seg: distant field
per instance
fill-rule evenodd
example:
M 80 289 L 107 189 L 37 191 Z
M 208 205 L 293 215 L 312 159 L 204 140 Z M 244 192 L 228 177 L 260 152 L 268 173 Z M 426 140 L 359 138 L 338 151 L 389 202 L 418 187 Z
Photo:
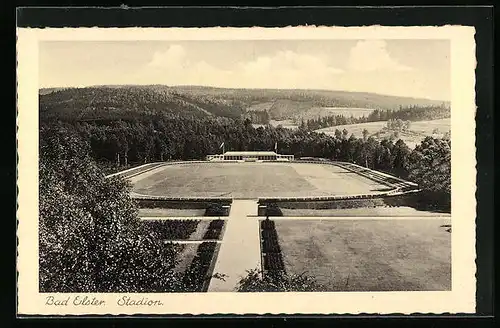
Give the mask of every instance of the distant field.
M 451 118 L 446 118 L 444 119 L 425 121 L 411 122 L 411 130 L 420 133 L 428 135 L 432 135 L 434 129 L 438 129 L 438 134 L 443 134 L 451 130 Z
M 352 116 L 357 118 L 369 115 L 375 109 L 356 107 L 320 107 L 315 104 L 314 101 L 298 101 L 279 99 L 275 101 L 257 103 L 253 104 L 245 110 L 250 111 L 267 111 L 272 119 L 285 127 L 294 128 L 296 127 L 296 123 L 303 119 L 304 120 L 317 119 L 318 117 L 322 117 L 338 115 L 342 115 L 346 117 L 350 117 Z M 277 124 L 270 123 L 275 127 Z
M 149 195 L 175 197 L 222 197 L 245 198 L 341 195 L 367 193 L 386 190 L 388 186 L 385 186 L 334 165 L 298 163 L 210 163 L 208 164 L 184 164 L 164 166 L 133 178 L 133 191 L 140 194 Z
M 247 107 L 247 111 L 268 111 L 272 106 L 274 102 L 270 101 L 272 102 L 266 102 L 254 104 L 248 108 Z
M 340 115 L 347 117 L 351 117 L 352 116 L 356 118 L 367 116 L 375 109 L 364 108 L 344 107 L 313 107 L 307 111 L 302 114 L 298 114 L 299 120 L 302 118 L 305 120 L 310 119 L 315 119 L 319 117 L 331 116 Z
M 354 134 L 355 137 L 361 137 L 364 129 L 368 130 L 369 134 L 373 134 L 378 132 L 388 125 L 386 121 L 379 121 L 377 122 L 372 122 L 355 124 L 347 125 L 340 125 L 316 130 L 316 132 L 324 133 L 328 135 L 334 135 L 336 129 L 343 131 L 345 128 L 349 133 L 349 135 Z
M 330 291 L 414 291 L 451 290 L 451 235 L 443 225 L 450 225 L 450 219 L 426 219 L 360 220 L 275 220 L 280 245 L 283 253 L 286 271 L 298 274 L 305 272 L 314 277 Z
M 298 126 L 294 121 L 290 120 L 283 120 L 279 121 L 275 120 L 271 120 L 270 123 L 273 127 L 276 127 L 281 125 L 283 128 L 294 129 L 298 128 Z
M 416 133 L 420 134 L 420 136 L 410 135 L 403 132 L 400 133 L 400 138 L 411 148 L 418 144 L 423 140 L 425 136 L 430 136 L 441 137 L 451 129 L 451 118 L 445 118 L 445 119 L 411 122 L 410 131 Z M 334 136 L 336 128 L 341 131 L 345 129 L 349 132 L 349 136 L 353 133 L 355 137 L 360 138 L 363 136 L 363 130 L 366 129 L 370 136 L 379 132 L 388 125 L 386 121 L 380 121 L 378 122 L 372 122 L 347 125 L 342 125 L 316 130 L 316 132 L 323 133 Z M 433 134 L 435 129 L 438 129 L 437 134 Z

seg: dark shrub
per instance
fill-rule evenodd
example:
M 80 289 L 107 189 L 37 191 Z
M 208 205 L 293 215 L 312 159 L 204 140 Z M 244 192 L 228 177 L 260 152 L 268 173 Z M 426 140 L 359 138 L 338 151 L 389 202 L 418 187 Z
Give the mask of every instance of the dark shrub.
M 270 229 L 275 229 L 275 225 L 274 221 L 272 221 L 268 219 L 261 221 L 261 228 L 265 230 Z
M 237 291 L 242 292 L 315 292 L 328 290 L 327 288 L 316 281 L 314 277 L 306 273 L 298 274 L 290 274 L 283 271 L 276 270 L 265 274 L 259 270 L 256 269 L 247 271 L 247 275 L 240 280 L 238 284 Z
M 203 239 L 219 239 L 224 225 L 224 220 L 215 220 L 211 221 L 207 230 L 204 235 Z
M 262 238 L 266 240 L 268 239 L 272 239 L 277 240 L 277 233 L 275 229 L 263 229 L 261 233 Z
M 275 203 L 271 203 L 267 205 L 266 214 L 266 216 L 283 216 L 283 214 L 281 210 L 277 204 Z
M 186 292 L 202 292 L 205 286 L 210 277 L 208 273 L 214 252 L 216 247 L 216 243 L 210 242 L 204 242 L 199 245 L 196 256 L 193 259 L 189 268 L 185 272 L 183 277 L 183 281 L 184 287 Z
M 212 203 L 208 205 L 205 212 L 205 216 L 223 216 L 227 215 L 227 210 L 219 203 Z
M 263 242 L 263 252 L 267 254 L 272 253 L 280 253 L 281 251 L 279 244 L 277 239 L 264 239 Z
M 160 239 L 165 240 L 184 240 L 188 238 L 196 229 L 200 221 L 201 220 L 193 220 L 190 219 L 186 220 L 152 220 L 142 221 L 143 228 L 152 235 L 153 235 Z
M 210 240 L 212 240 L 219 239 L 221 231 L 222 230 L 216 229 L 208 229 L 205 233 L 203 239 Z
M 212 220 L 209 225 L 209 229 L 219 229 L 219 230 L 223 228 L 224 224 L 224 220 Z

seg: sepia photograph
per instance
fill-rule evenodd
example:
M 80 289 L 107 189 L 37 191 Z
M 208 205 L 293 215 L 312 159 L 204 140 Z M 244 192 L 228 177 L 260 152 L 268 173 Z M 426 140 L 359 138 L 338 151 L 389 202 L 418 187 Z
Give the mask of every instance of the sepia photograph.
M 34 293 L 42 296 L 39 308 L 99 307 L 110 303 L 106 295 L 114 295 L 114 304 L 122 308 L 156 308 L 159 314 L 171 295 L 282 295 L 311 294 L 368 296 L 372 293 L 411 292 L 453 292 L 456 286 L 453 268 L 457 265 L 452 248 L 453 236 L 465 221 L 475 219 L 454 206 L 463 199 L 452 201 L 452 153 L 464 154 L 459 140 L 451 146 L 456 124 L 451 115 L 466 120 L 473 130 L 474 103 L 461 102 L 469 111 L 456 112 L 453 95 L 475 91 L 453 89 L 452 37 L 416 37 L 379 33 L 345 33 L 330 37 L 285 37 L 284 33 L 259 38 L 249 32 L 248 37 L 230 38 L 175 37 L 159 39 L 121 38 L 71 38 L 68 31 L 55 38 L 40 38 L 36 43 L 35 64 L 38 78 L 30 82 L 38 93 L 30 96 L 36 108 L 23 114 L 32 122 L 36 162 L 26 163 L 35 167 L 36 204 L 32 245 L 36 244 Z

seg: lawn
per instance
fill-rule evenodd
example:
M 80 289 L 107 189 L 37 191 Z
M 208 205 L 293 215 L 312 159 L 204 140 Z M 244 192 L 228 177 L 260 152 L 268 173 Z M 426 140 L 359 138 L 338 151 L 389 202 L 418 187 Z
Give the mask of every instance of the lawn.
M 198 225 L 196 231 L 191 234 L 189 238 L 189 240 L 203 240 L 203 236 L 204 236 L 206 231 L 209 226 L 211 221 L 209 220 L 201 220 Z
M 324 216 L 327 217 L 335 216 L 340 217 L 375 217 L 380 216 L 389 217 L 398 216 L 411 217 L 434 216 L 432 217 L 441 216 L 450 216 L 450 214 L 446 214 L 427 211 L 418 210 L 411 207 L 403 206 L 394 207 L 386 206 L 378 206 L 374 207 L 362 207 L 356 208 L 334 209 L 297 209 L 281 208 L 283 216 L 298 217 L 311 217 L 315 216 L 320 217 Z
M 341 195 L 365 193 L 387 189 L 386 187 L 336 166 L 322 164 L 290 163 L 208 163 L 204 164 L 184 164 L 164 166 L 161 170 L 156 170 L 152 175 L 149 171 L 143 178 L 137 177 L 134 186 L 134 192 L 146 195 L 176 197 L 222 197 L 245 198 Z
M 179 263 L 175 266 L 174 271 L 182 273 L 186 271 L 186 270 L 190 265 L 197 252 L 197 251 L 199 244 L 182 244 L 181 246 L 183 247 L 182 251 L 178 254 Z
M 305 272 L 314 277 L 330 291 L 414 291 L 451 290 L 451 235 L 443 225 L 450 224 L 450 219 L 435 219 L 349 220 L 275 220 L 280 245 L 283 253 L 286 271 L 299 274 Z

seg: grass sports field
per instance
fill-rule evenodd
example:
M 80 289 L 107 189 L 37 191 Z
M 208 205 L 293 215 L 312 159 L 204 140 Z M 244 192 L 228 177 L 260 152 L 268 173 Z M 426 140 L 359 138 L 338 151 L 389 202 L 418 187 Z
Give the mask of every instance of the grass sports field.
M 144 173 L 131 179 L 133 184 L 133 191 L 139 194 L 146 195 L 173 197 L 221 197 L 244 198 L 273 197 L 298 197 L 359 194 L 387 190 L 388 187 L 334 165 L 301 163 L 195 163 L 191 164 L 166 165 Z
M 359 220 L 293 220 L 287 219 L 275 220 L 279 241 L 282 250 L 286 271 L 299 274 L 305 272 L 315 277 L 317 281 L 332 291 L 416 291 L 451 290 L 451 233 L 446 231 L 451 219 L 431 218 L 428 219 L 397 219 L 379 220 L 375 219 Z

